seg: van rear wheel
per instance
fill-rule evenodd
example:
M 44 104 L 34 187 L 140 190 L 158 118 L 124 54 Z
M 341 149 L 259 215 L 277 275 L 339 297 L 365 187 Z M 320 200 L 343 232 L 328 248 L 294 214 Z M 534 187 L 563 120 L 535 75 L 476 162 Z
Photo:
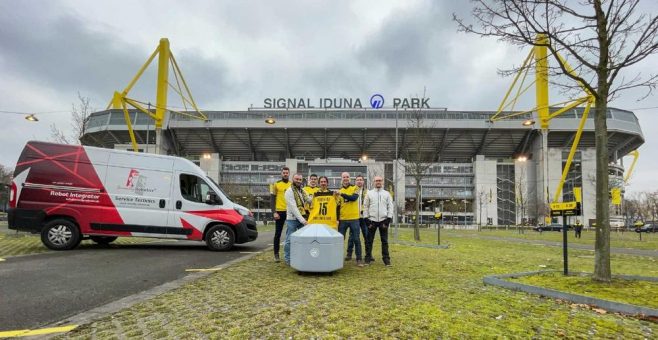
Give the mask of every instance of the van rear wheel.
M 94 242 L 98 244 L 106 245 L 116 240 L 119 237 L 113 236 L 90 236 L 90 239 Z
M 69 250 L 75 248 L 80 243 L 81 239 L 79 230 L 75 223 L 65 219 L 56 219 L 46 223 L 41 233 L 41 239 L 43 244 L 50 249 L 55 250 Z
M 208 232 L 206 236 L 206 243 L 209 249 L 215 251 L 223 251 L 230 250 L 233 246 L 235 242 L 235 234 L 233 230 L 229 227 L 225 225 L 214 225 Z

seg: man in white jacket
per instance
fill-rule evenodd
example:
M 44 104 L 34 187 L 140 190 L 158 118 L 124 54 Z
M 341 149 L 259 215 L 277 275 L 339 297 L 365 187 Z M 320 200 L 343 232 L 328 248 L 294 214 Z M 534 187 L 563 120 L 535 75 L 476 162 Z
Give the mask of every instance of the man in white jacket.
M 369 190 L 365 198 L 364 205 L 368 229 L 366 245 L 366 252 L 365 261 L 367 265 L 373 262 L 372 251 L 373 243 L 376 231 L 379 230 L 382 247 L 382 255 L 383 261 L 386 266 L 391 266 L 391 262 L 388 250 L 388 228 L 393 217 L 394 209 L 393 200 L 389 192 L 383 189 L 383 178 L 380 176 L 374 176 L 374 188 Z

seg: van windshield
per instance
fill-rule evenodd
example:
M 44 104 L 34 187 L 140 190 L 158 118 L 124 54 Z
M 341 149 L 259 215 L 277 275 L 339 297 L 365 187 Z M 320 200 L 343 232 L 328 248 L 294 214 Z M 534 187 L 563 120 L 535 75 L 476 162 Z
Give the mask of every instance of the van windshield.
M 233 199 L 223 191 L 220 185 L 211 178 L 209 177 L 207 177 L 208 180 L 213 183 L 216 187 L 221 193 L 225 197 L 230 201 L 233 201 Z

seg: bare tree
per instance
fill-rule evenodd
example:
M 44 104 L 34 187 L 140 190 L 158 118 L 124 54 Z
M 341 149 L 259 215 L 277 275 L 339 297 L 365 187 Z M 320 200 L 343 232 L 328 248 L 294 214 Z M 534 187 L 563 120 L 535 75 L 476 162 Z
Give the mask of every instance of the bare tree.
M 249 185 L 232 183 L 221 183 L 221 187 L 225 194 L 229 196 L 233 201 L 246 207 L 250 209 L 254 208 L 256 200 L 256 197 L 253 193 Z
M 479 27 L 475 27 L 454 16 L 460 30 L 484 36 L 496 37 L 503 41 L 518 45 L 546 46 L 558 66 L 557 71 L 586 89 L 595 100 L 595 130 L 597 175 L 596 188 L 596 230 L 594 280 L 607 282 L 611 281 L 610 256 L 610 232 L 608 190 L 608 160 L 606 114 L 609 102 L 624 90 L 640 87 L 645 88 L 648 96 L 655 87 L 658 76 L 654 74 L 643 77 L 641 73 L 628 77 L 623 73 L 658 51 L 658 16 L 638 9 L 641 0 L 591 0 L 572 2 L 561 0 L 474 0 L 475 5 L 472 14 Z M 575 72 L 569 72 L 565 61 L 570 63 Z M 546 36 L 547 40 L 535 39 L 539 34 Z M 564 56 L 564 61 L 558 57 L 558 53 Z
M 658 192 L 642 192 L 641 208 L 644 212 L 644 216 L 646 220 L 656 221 L 658 214 Z
M 482 219 L 483 205 L 488 202 L 489 198 L 488 192 L 483 189 L 479 189 L 481 190 L 477 191 L 477 197 L 476 195 L 477 201 L 479 218 L 478 219 L 478 231 L 480 231 L 482 223 Z
M 81 137 L 85 134 L 90 116 L 94 109 L 90 106 L 90 97 L 84 97 L 78 92 L 78 98 L 79 102 L 78 105 L 72 103 L 71 118 L 71 132 L 68 136 L 54 124 L 51 124 L 51 139 L 57 143 L 68 144 L 79 144 Z
M 421 200 L 422 180 L 427 174 L 428 169 L 430 168 L 433 156 L 431 137 L 432 126 L 429 125 L 425 117 L 425 113 L 420 108 L 410 111 L 406 111 L 407 117 L 409 138 L 407 144 L 402 146 L 402 154 L 406 162 L 405 167 L 406 172 L 412 176 L 416 184 L 415 196 L 414 219 L 414 239 L 420 242 L 420 220 Z M 421 100 L 425 98 L 425 91 Z
M 527 223 L 527 217 L 529 198 L 526 170 L 525 167 L 519 167 L 519 173 L 515 181 L 516 190 L 516 198 L 517 216 L 521 217 L 520 223 L 523 225 Z
M 635 194 L 627 195 L 623 198 L 622 206 L 622 210 L 624 217 L 626 226 L 632 226 L 635 221 L 642 219 L 641 214 L 640 204 L 640 200 L 639 195 Z

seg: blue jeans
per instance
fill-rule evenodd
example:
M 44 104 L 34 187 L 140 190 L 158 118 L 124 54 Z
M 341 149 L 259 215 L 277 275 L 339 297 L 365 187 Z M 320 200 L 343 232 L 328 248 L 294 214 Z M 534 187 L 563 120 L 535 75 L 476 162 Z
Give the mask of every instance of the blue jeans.
M 290 238 L 291 234 L 300 229 L 304 226 L 302 223 L 295 219 L 296 220 L 287 220 L 286 223 L 287 228 L 286 230 L 286 234 L 284 246 L 284 260 L 286 264 L 290 264 Z
M 350 231 L 349 242 L 353 242 L 357 261 L 362 261 L 362 251 L 360 239 L 360 224 L 358 219 L 354 220 L 350 220 L 340 221 L 339 227 L 338 229 L 341 234 L 345 237 L 348 227 Z
M 366 243 L 368 232 L 368 228 L 366 224 L 366 219 L 360 217 L 359 221 L 361 232 L 362 237 L 363 235 L 363 240 L 364 244 Z M 348 241 L 347 256 L 345 256 L 351 258 L 353 252 L 354 244 L 351 240 L 351 239 Z

